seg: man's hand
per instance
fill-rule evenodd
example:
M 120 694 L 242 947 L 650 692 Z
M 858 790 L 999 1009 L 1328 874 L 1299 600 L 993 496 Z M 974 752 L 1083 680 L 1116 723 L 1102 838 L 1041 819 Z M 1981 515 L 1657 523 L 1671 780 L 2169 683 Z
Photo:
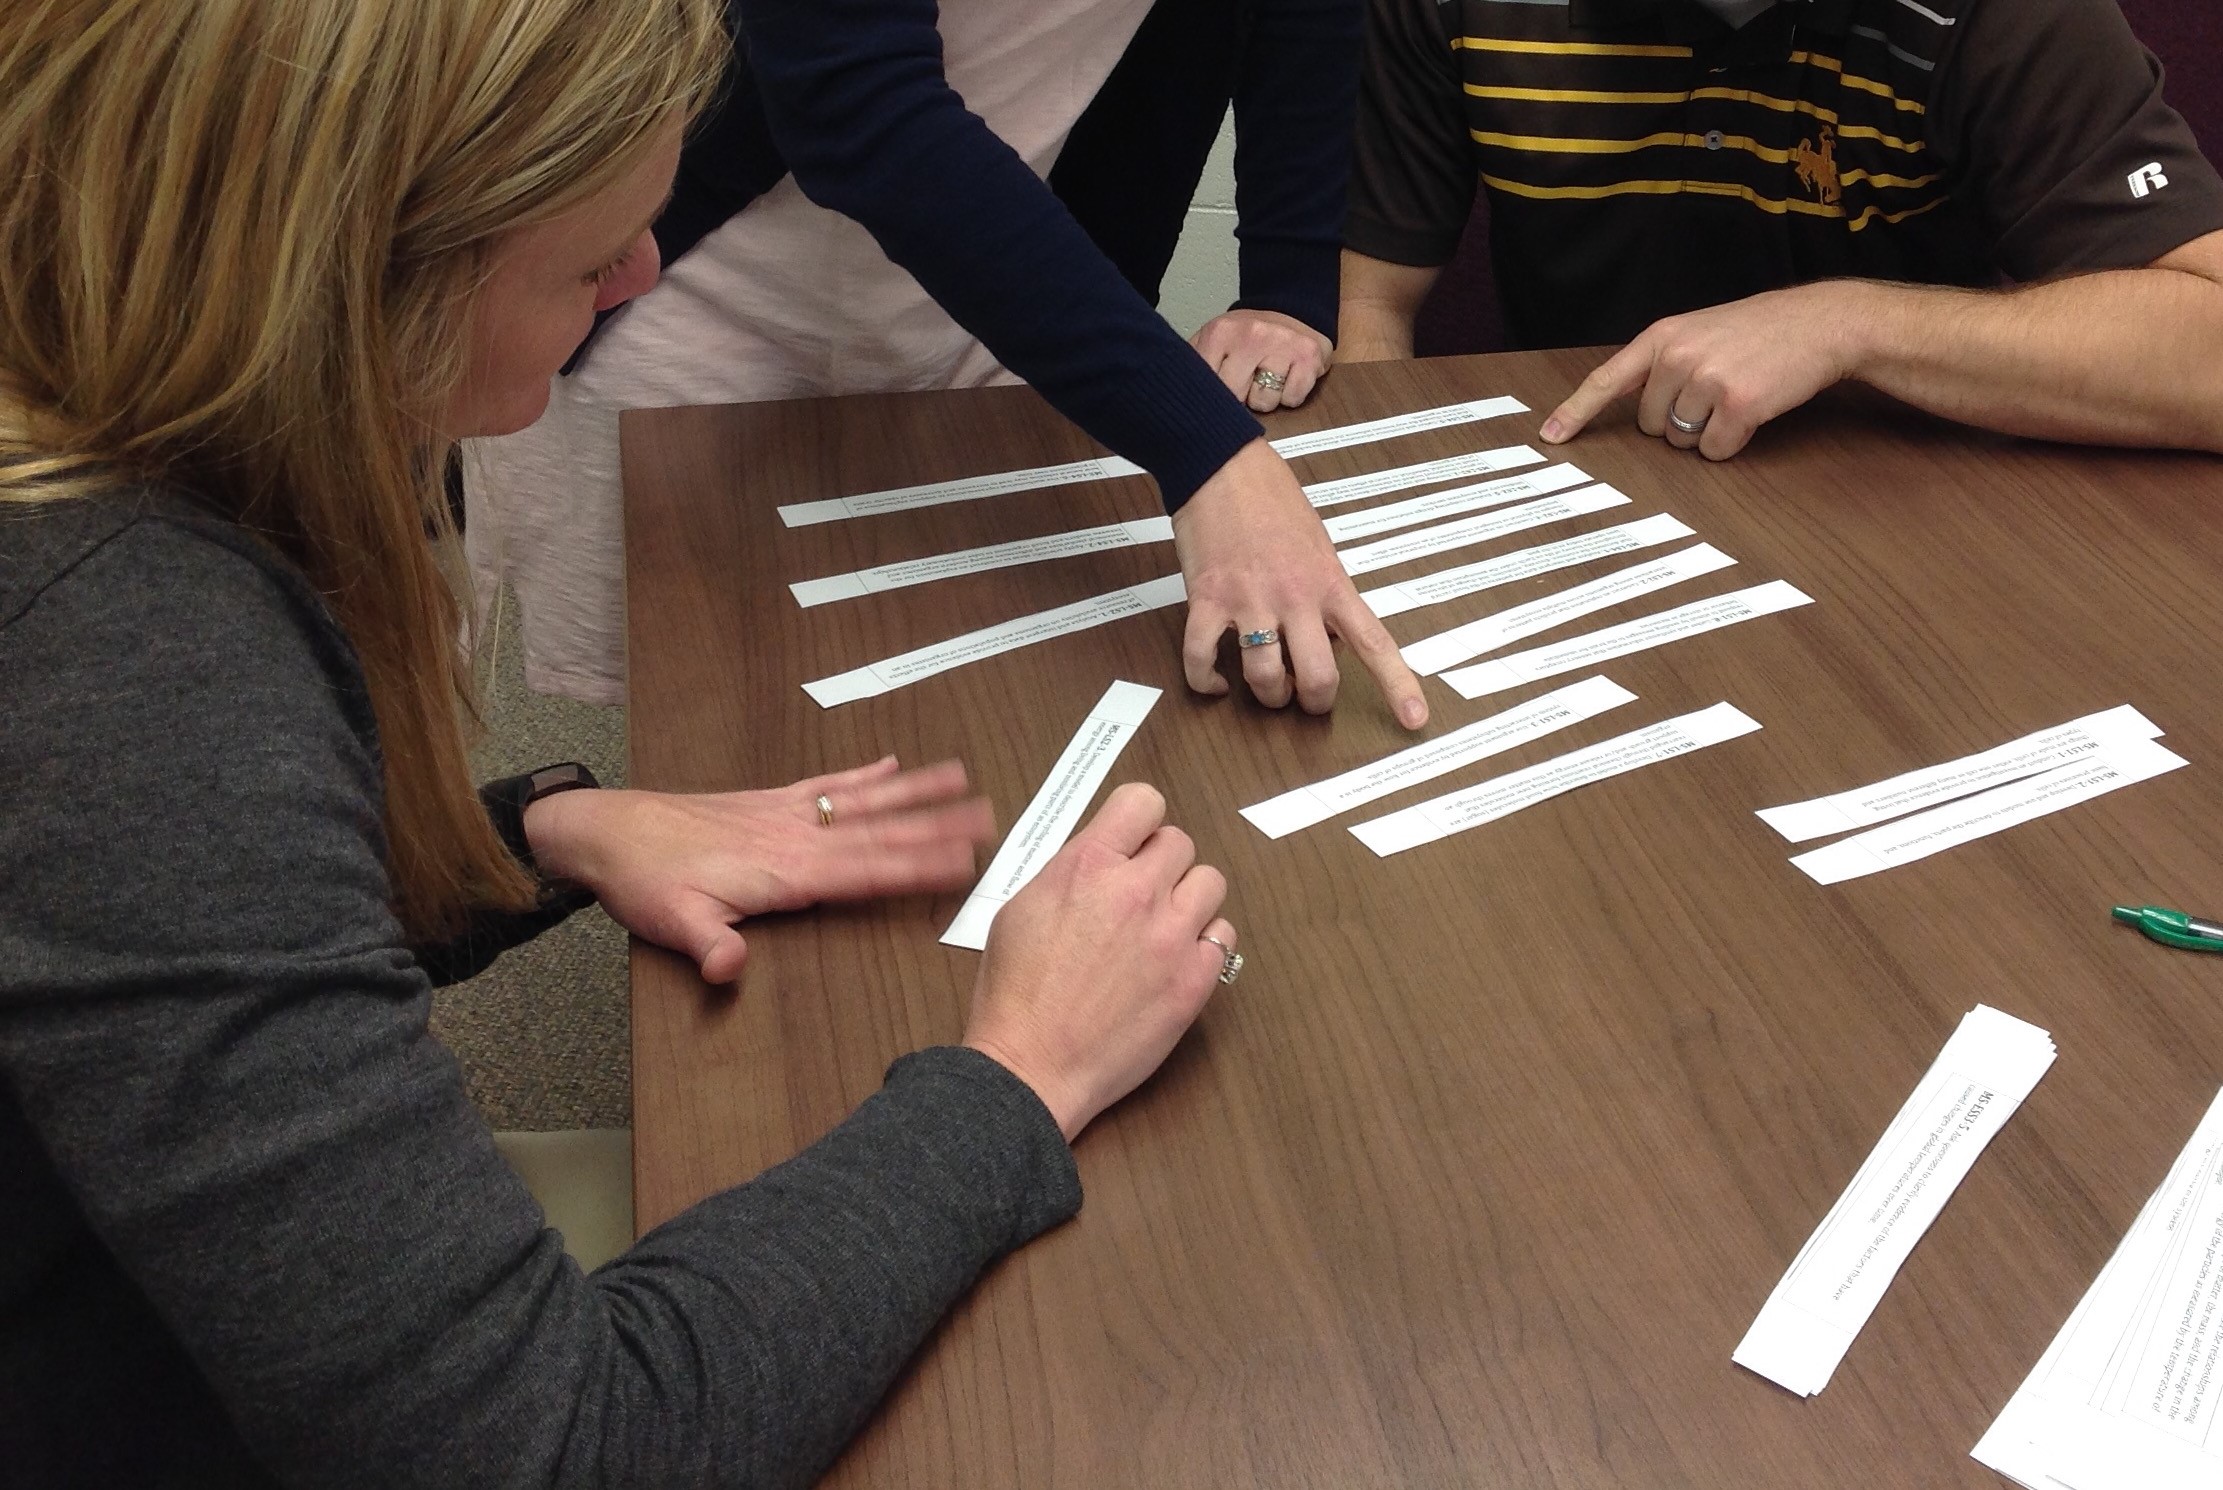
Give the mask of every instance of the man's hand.
M 1322 713 L 1333 707 L 1340 679 L 1330 637 L 1341 637 L 1356 650 L 1404 728 L 1420 729 L 1429 716 L 1421 688 L 1386 629 L 1360 598 L 1317 517 L 1287 464 L 1261 438 L 1237 453 L 1173 517 L 1175 537 L 1189 596 L 1183 655 L 1187 682 L 1200 694 L 1225 694 L 1230 686 L 1215 665 L 1225 631 L 1278 630 L 1280 643 L 1242 649 L 1244 675 L 1258 701 L 1276 709 L 1290 701 L 1292 669 L 1296 697 L 1307 712 Z
M 1301 405 L 1333 361 L 1333 344 L 1313 328 L 1292 317 L 1271 311 L 1231 310 L 1206 323 L 1191 340 L 1194 347 L 1234 395 L 1259 413 Z M 1281 386 L 1269 388 L 1256 380 L 1262 371 Z
M 985 798 L 967 797 L 966 770 L 956 761 L 904 772 L 892 756 L 873 764 L 771 790 L 692 795 L 616 790 L 570 791 L 539 799 L 526 810 L 526 833 L 542 872 L 586 885 L 618 923 L 645 939 L 692 957 L 708 983 L 730 983 L 740 974 L 748 949 L 733 923 L 755 915 L 818 903 L 957 889 L 970 884 L 975 872 L 974 849 L 994 836 L 993 811 Z M 832 825 L 822 822 L 816 802 L 823 795 L 832 807 Z
M 1718 461 L 1742 451 L 1762 424 L 1802 404 L 1855 371 L 1861 358 L 1858 341 L 1868 321 L 1860 300 L 1871 287 L 1853 280 L 1798 286 L 1659 321 L 1596 370 L 1546 419 L 1540 434 L 1550 444 L 1571 440 L 1613 401 L 1642 390 L 1636 422 L 1644 432 Z M 1671 411 L 1688 426 L 1704 425 L 1696 436 L 1670 422 Z

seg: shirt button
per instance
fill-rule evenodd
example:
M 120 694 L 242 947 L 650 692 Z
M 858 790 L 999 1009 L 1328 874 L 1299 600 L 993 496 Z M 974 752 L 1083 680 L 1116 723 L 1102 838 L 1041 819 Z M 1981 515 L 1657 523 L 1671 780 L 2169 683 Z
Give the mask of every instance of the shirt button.
M 1704 143 L 1707 150 L 1718 151 L 1724 147 L 1724 136 L 1721 130 L 1716 129 L 1707 131 L 1704 137 Z

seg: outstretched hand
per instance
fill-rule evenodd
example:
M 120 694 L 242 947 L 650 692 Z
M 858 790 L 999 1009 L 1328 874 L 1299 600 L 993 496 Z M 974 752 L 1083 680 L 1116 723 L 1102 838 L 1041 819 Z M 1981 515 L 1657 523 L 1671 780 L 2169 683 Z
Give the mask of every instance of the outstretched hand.
M 1636 422 L 1644 432 L 1718 461 L 1743 451 L 1761 425 L 1802 404 L 1853 373 L 1857 359 L 1852 341 L 1863 321 L 1850 299 L 1861 289 L 1857 282 L 1822 282 L 1773 292 L 1659 321 L 1597 369 L 1546 420 L 1540 433 L 1548 444 L 1571 440 L 1614 401 L 1641 390 Z
M 774 789 L 699 795 L 613 790 L 571 791 L 541 799 L 526 810 L 526 833 L 543 873 L 587 885 L 614 919 L 638 936 L 691 957 L 708 983 L 730 983 L 741 973 L 748 947 L 735 923 L 755 915 L 831 902 L 964 888 L 975 875 L 975 848 L 994 836 L 993 812 L 985 797 L 969 797 L 965 769 L 955 760 L 906 772 L 892 755 L 870 765 Z M 823 795 L 832 806 L 832 825 L 823 824 L 816 803 Z
M 1307 713 L 1324 713 L 1334 706 L 1340 679 L 1331 637 L 1350 644 L 1405 729 L 1419 729 L 1429 717 L 1421 688 L 1386 628 L 1361 599 L 1320 520 L 1288 466 L 1264 440 L 1255 440 L 1229 460 L 1173 517 L 1176 545 L 1187 587 L 1188 613 L 1183 646 L 1184 674 L 1191 689 L 1211 696 L 1231 688 L 1216 666 L 1221 640 L 1228 630 L 1277 632 L 1276 641 L 1241 650 L 1244 677 L 1260 704 L 1280 709 L 1294 696 Z

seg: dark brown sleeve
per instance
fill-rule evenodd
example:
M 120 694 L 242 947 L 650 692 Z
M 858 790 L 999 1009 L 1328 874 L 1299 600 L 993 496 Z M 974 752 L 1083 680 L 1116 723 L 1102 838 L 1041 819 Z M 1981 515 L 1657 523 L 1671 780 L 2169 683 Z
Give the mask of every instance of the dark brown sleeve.
M 1958 189 L 1979 201 L 1997 266 L 2011 278 L 2026 282 L 2081 272 L 2144 266 L 2197 237 L 2223 228 L 2223 180 L 2202 154 L 2185 120 L 2163 101 L 2160 63 L 2135 39 L 2114 0 L 1975 0 L 1963 9 L 1941 67 L 1926 126 L 1932 146 L 1951 166 Z
M 1440 14 L 1458 12 L 1429 0 L 1369 0 L 1345 243 L 1355 251 L 1385 261 L 1418 266 L 1439 266 L 1453 257 L 1472 205 L 1477 179 L 1462 108 L 1461 78 Z

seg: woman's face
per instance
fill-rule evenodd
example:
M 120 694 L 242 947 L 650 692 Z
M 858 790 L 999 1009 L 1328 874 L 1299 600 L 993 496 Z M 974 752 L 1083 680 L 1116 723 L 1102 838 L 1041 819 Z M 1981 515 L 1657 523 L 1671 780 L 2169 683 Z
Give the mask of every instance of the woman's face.
M 595 314 L 644 293 L 656 283 L 660 267 L 658 250 L 648 230 L 667 199 L 679 157 L 683 124 L 674 118 L 632 169 L 558 218 L 508 234 L 495 250 L 491 272 L 470 305 L 471 341 L 466 381 L 450 403 L 444 434 L 452 438 L 509 434 L 534 423 L 546 406 L 550 381 L 590 331 Z

